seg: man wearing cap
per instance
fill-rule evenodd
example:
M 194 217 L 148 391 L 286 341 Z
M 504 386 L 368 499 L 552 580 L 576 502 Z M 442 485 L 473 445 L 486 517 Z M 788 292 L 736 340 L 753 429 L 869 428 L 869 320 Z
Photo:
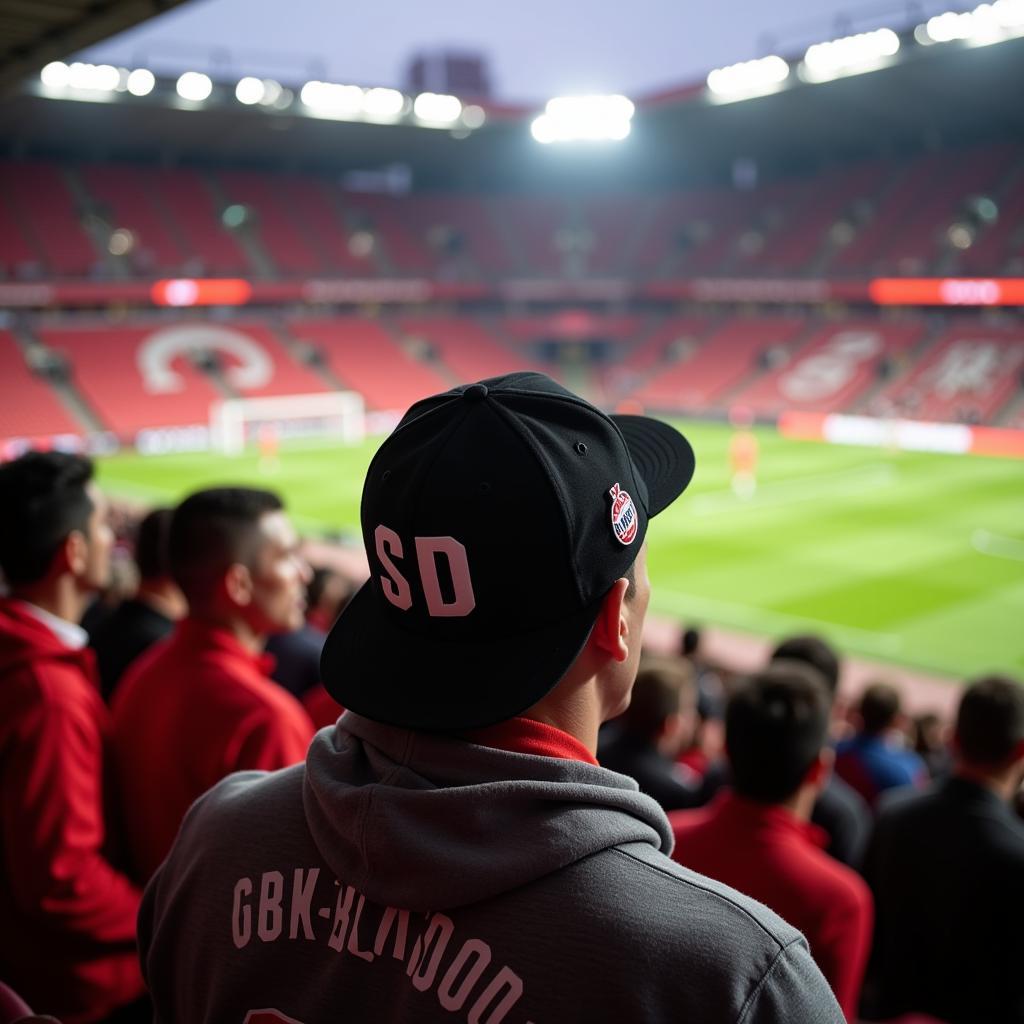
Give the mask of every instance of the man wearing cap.
M 234 774 L 197 802 L 145 896 L 139 924 L 143 965 L 160 1021 L 373 1021 L 562 1022 L 566 1021 L 841 1022 L 842 1014 L 799 933 L 762 906 L 669 860 L 672 834 L 662 810 L 630 780 L 596 765 L 598 726 L 628 706 L 649 595 L 645 542 L 648 520 L 668 506 L 690 481 L 694 463 L 689 443 L 669 426 L 641 417 L 609 417 L 541 374 L 517 373 L 458 388 L 415 404 L 373 458 L 364 486 L 361 518 L 372 575 L 330 633 L 322 663 L 324 684 L 349 712 L 315 737 L 305 764 L 275 772 Z

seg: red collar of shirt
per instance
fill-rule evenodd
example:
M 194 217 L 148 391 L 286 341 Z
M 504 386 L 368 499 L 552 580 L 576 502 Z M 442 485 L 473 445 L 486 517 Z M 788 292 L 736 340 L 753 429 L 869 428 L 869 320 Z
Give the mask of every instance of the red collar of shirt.
M 246 648 L 228 629 L 188 616 L 177 625 L 177 642 L 194 651 L 207 650 L 244 661 L 264 676 L 269 676 L 276 664 L 275 657 L 266 653 L 255 653 Z
M 731 791 L 726 791 L 716 801 L 719 813 L 729 819 L 742 822 L 748 827 L 758 827 L 778 833 L 786 833 L 803 841 L 823 849 L 827 846 L 829 839 L 828 833 L 823 829 L 800 818 L 787 808 L 776 804 L 763 804 L 743 797 Z
M 557 727 L 522 717 L 517 717 L 510 720 L 487 727 L 462 733 L 463 738 L 477 744 L 510 752 L 580 761 L 597 766 L 598 761 L 583 743 L 575 737 Z

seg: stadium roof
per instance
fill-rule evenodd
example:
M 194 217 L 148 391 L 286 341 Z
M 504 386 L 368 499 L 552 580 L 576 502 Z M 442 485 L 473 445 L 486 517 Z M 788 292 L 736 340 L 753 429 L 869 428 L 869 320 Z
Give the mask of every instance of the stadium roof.
M 102 102 L 51 98 L 39 85 L 37 75 L 27 78 L 19 93 L 0 103 L 0 137 L 8 154 L 55 155 L 89 159 L 135 159 L 244 165 L 339 172 L 407 164 L 418 186 L 462 188 L 579 186 L 584 183 L 657 186 L 727 177 L 737 157 L 754 158 L 765 176 L 859 157 L 937 149 L 969 142 L 1024 137 L 1024 35 L 987 46 L 962 45 L 904 46 L 897 61 L 884 69 L 818 83 L 797 82 L 773 94 L 738 102 L 714 103 L 702 83 L 639 101 L 627 143 L 601 147 L 598 160 L 592 147 L 543 147 L 531 140 L 528 123 L 538 110 L 490 109 L 483 128 L 455 133 L 403 124 L 385 125 L 321 119 L 297 112 L 298 102 L 283 111 L 237 103 L 232 82 L 225 82 L 206 103 L 184 105 L 175 98 L 173 81 L 162 81 L 150 96 L 110 95 Z
M 184 2 L 184 0 L 0 0 L 0 92 L 8 90 L 27 74 L 31 73 L 49 61 L 59 59 L 149 19 Z

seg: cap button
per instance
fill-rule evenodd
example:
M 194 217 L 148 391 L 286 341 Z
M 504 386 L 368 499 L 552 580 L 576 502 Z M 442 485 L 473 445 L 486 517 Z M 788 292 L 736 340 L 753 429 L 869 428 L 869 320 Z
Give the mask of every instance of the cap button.
M 489 392 L 487 386 L 482 383 L 475 383 L 466 388 L 463 393 L 464 399 L 473 402 L 477 402 L 486 398 Z

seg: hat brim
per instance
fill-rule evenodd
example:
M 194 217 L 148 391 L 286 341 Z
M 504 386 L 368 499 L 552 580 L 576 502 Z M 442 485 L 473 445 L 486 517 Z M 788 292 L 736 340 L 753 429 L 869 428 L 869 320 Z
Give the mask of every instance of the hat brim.
M 589 637 L 604 598 L 548 626 L 512 637 L 503 643 L 492 639 L 481 642 L 427 640 L 397 625 L 387 609 L 379 608 L 379 591 L 368 582 L 356 593 L 329 634 L 321 656 L 321 678 L 329 694 L 342 706 L 377 722 L 418 730 L 456 732 L 480 728 L 507 720 L 527 710 L 554 688 L 578 657 Z M 498 685 L 497 680 L 517 680 L 514 687 Z
M 628 415 L 612 415 L 612 419 L 622 433 L 631 457 L 647 489 L 648 495 L 647 516 L 656 516 L 676 500 L 692 479 L 695 468 L 695 458 L 693 450 L 686 438 L 677 430 L 666 423 L 646 416 Z

